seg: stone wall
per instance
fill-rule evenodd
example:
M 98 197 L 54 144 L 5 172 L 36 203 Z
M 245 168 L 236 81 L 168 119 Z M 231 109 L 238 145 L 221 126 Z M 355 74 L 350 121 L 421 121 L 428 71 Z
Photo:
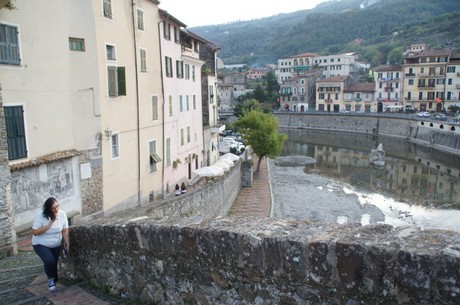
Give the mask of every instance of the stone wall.
M 13 213 L 13 207 L 11 199 L 11 179 L 8 155 L 7 138 L 5 122 L 5 117 L 3 107 L 3 100 L 1 94 L 1 83 L 0 86 L 0 257 L 13 255 L 17 253 L 16 236 Z
M 82 210 L 81 212 L 83 216 L 92 214 L 103 210 L 103 175 L 102 158 L 100 149 L 96 149 L 94 150 L 82 151 L 79 157 L 80 171 L 80 176 L 81 180 L 80 184 L 82 201 Z M 82 174 L 87 172 L 89 174 L 81 176 Z
M 134 219 L 114 219 L 86 226 L 71 227 L 72 250 L 67 263 L 67 276 L 76 276 L 121 298 L 127 298 L 137 303 L 174 304 L 415 304 L 460 304 L 460 238 L 458 234 L 445 231 L 418 231 L 407 228 L 394 228 L 388 225 L 374 225 L 362 227 L 358 224 L 345 226 L 300 222 L 290 222 L 273 219 L 236 219 L 218 218 L 201 222 L 192 222 L 188 224 L 160 223 L 149 217 Z
M 417 144 L 432 147 L 442 151 L 458 154 L 460 147 L 460 124 L 450 124 L 446 122 L 433 122 L 429 120 L 424 121 L 402 114 L 385 115 L 373 114 L 360 115 L 356 114 L 344 115 L 346 114 L 302 113 L 284 113 L 280 112 L 275 114 L 279 121 L 281 128 L 295 128 L 330 131 L 335 131 L 370 134 L 387 137 L 406 139 Z

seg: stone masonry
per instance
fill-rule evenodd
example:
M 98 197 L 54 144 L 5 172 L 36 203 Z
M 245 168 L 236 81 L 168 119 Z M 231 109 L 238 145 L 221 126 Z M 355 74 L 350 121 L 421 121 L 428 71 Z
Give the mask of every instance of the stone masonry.
M 15 225 L 14 227 L 13 207 L 11 201 L 11 179 L 8 156 L 7 138 L 5 122 L 5 117 L 3 107 L 3 102 L 1 94 L 1 83 L 0 86 L 0 257 L 13 255 L 17 253 Z
M 217 218 L 181 225 L 174 223 L 159 222 L 149 217 L 139 219 L 112 219 L 86 226 L 73 227 L 70 232 L 73 243 L 72 253 L 69 259 L 68 272 L 118 296 L 137 302 L 161 304 L 412 304 L 416 305 L 460 304 L 460 238 L 458 234 L 445 231 L 420 231 L 408 228 L 394 228 L 388 225 L 342 225 L 301 222 L 256 218 L 241 218 L 237 219 Z

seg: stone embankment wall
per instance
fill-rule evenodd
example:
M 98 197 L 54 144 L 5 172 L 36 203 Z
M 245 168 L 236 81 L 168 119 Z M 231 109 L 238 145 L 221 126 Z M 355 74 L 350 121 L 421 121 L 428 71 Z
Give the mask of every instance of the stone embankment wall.
M 301 222 L 290 222 L 272 219 L 230 219 L 222 218 L 184 225 L 159 223 L 150 218 L 121 220 L 71 228 L 71 239 L 75 241 L 69 259 L 68 272 L 118 296 L 138 302 L 161 304 L 402 304 L 460 304 L 460 238 L 458 234 L 445 231 L 419 231 L 407 228 L 394 228 L 388 225 L 359 226 L 359 224 L 342 226 Z
M 282 128 L 296 128 L 318 130 L 371 134 L 395 138 L 406 139 L 417 144 L 431 147 L 446 152 L 458 154 L 460 150 L 460 125 L 446 122 L 434 122 L 430 120 L 422 120 L 400 114 L 386 115 L 368 114 L 364 115 L 352 114 L 348 115 L 344 114 L 304 113 L 280 113 L 275 114 Z

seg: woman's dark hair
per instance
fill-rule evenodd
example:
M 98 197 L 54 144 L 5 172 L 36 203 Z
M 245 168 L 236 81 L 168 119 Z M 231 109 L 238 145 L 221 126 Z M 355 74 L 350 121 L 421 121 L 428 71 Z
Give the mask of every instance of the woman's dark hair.
M 54 203 L 57 202 L 57 199 L 53 197 L 49 197 L 45 202 L 43 206 L 43 216 L 48 219 L 52 219 L 51 220 L 55 219 L 55 215 L 51 208 Z

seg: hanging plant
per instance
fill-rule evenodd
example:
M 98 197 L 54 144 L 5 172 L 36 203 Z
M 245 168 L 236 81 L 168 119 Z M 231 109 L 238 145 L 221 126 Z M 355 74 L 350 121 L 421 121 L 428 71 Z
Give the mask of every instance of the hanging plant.
M 194 153 L 192 156 L 192 159 L 195 159 L 193 160 L 197 159 L 198 155 Z
M 185 161 L 186 163 L 190 163 L 190 159 L 187 155 L 187 157 L 185 157 Z
M 182 164 L 181 160 L 179 159 L 181 158 L 178 158 L 172 162 L 173 166 L 173 169 L 176 170 L 179 164 Z

